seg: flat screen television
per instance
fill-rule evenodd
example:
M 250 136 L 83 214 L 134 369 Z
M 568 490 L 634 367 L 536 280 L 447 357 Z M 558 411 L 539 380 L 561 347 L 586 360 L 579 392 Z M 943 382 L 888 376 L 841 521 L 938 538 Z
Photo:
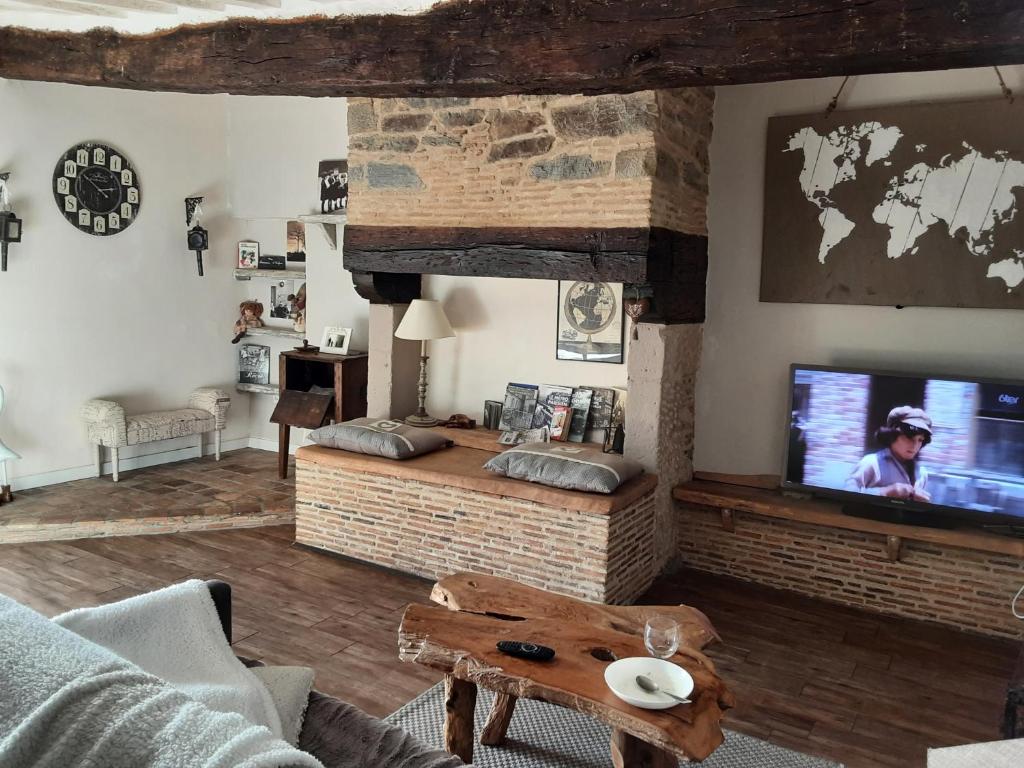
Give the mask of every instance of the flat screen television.
M 1024 382 L 846 369 L 795 364 L 791 366 L 790 403 L 782 487 L 844 499 L 844 512 L 913 524 L 947 527 L 968 522 L 1006 533 L 1024 534 Z

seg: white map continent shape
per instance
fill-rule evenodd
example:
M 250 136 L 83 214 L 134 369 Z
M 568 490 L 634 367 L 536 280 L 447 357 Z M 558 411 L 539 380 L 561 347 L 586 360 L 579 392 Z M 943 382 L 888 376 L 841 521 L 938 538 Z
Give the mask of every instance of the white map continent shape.
M 862 155 L 861 142 L 866 139 L 869 144 L 865 162 L 867 166 L 888 158 L 903 134 L 899 128 L 872 121 L 850 127 L 842 126 L 822 137 L 812 126 L 803 128 L 791 136 L 785 151 L 802 150 L 804 159 L 799 181 L 804 197 L 820 209 L 818 220 L 823 232 L 818 257 L 819 263 L 825 263 L 828 253 L 856 227 L 832 202 L 828 195 L 837 185 L 856 178 L 857 174 L 856 166 Z
M 941 220 L 952 238 L 961 229 L 966 233 L 966 245 L 972 254 L 986 256 L 992 254 L 994 225 L 1013 219 L 1017 212 L 1013 189 L 1024 185 L 1024 164 L 1001 153 L 994 157 L 983 156 L 965 142 L 966 154 L 954 162 L 945 157 L 937 169 L 920 162 L 892 181 L 884 199 L 873 211 L 873 219 L 891 229 L 886 251 L 889 258 L 895 259 L 916 251 L 916 240 Z M 1024 281 L 1024 257 L 1018 250 L 1013 256 L 991 265 L 986 276 L 1003 279 L 1009 290 Z

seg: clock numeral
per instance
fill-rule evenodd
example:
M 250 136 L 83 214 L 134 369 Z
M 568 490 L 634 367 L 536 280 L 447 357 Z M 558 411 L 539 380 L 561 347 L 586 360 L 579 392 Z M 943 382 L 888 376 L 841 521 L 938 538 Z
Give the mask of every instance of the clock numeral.
M 122 171 L 122 159 L 117 155 L 111 155 L 109 159 L 109 167 L 111 171 L 118 172 Z
M 68 178 L 61 176 L 57 181 L 57 192 L 60 194 L 65 194 L 65 195 L 70 193 L 70 182 Z
M 78 214 L 78 222 L 80 226 L 89 227 L 91 226 L 91 212 L 85 209 L 81 209 Z
M 76 153 L 76 159 L 78 165 L 85 166 L 89 165 L 89 154 L 87 150 L 83 149 L 79 149 Z
M 120 214 L 122 219 L 131 219 L 133 214 L 132 207 L 129 203 L 122 203 L 120 207 Z
M 139 200 L 139 194 L 138 189 L 134 187 L 130 187 L 127 191 L 127 202 L 134 204 L 138 204 Z
M 64 176 L 71 178 L 77 177 L 77 165 L 74 161 L 66 160 L 64 167 Z
M 120 216 L 116 213 L 109 213 L 108 216 L 108 224 L 109 228 L 113 230 L 120 229 Z
M 104 217 L 100 216 L 96 216 L 93 220 L 93 231 L 97 233 L 104 233 L 106 230 L 106 221 Z
M 102 166 L 106 164 L 106 157 L 104 149 L 100 148 L 95 148 L 93 151 L 93 164 Z
M 64 199 L 65 211 L 73 213 L 78 210 L 78 202 L 76 197 L 72 195 L 67 195 Z
M 133 175 L 131 170 L 125 169 L 121 171 L 121 181 L 122 185 L 127 186 L 131 186 L 133 183 Z

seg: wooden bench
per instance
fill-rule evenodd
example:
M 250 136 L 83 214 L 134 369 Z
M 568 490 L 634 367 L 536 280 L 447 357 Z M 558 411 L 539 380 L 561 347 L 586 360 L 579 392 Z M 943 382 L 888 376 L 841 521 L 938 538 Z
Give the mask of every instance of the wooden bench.
M 656 476 L 641 474 L 610 495 L 563 490 L 499 476 L 482 467 L 496 451 L 462 444 L 403 462 L 309 445 L 296 451 L 296 539 L 298 543 L 430 578 L 465 570 L 488 572 L 552 591 L 597 602 L 629 603 L 647 589 L 656 574 L 654 531 Z

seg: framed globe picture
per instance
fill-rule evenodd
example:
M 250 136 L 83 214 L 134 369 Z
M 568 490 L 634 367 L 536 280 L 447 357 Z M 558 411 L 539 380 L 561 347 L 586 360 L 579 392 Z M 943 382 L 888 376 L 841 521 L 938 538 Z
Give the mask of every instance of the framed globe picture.
M 559 281 L 559 294 L 557 328 L 556 358 L 560 360 L 612 363 L 622 364 L 623 360 L 623 288 L 619 283 Z

